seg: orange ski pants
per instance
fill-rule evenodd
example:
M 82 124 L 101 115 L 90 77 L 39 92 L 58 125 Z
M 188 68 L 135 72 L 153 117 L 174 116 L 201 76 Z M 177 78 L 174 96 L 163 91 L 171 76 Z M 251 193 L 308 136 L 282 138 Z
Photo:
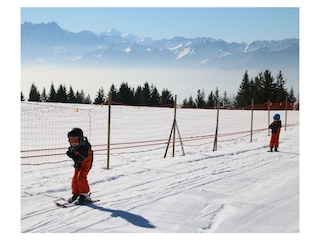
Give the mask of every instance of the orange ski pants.
M 88 182 L 87 177 L 92 165 L 92 154 L 89 154 L 88 158 L 85 159 L 82 163 L 80 168 L 75 168 L 74 170 L 74 174 L 72 180 L 72 194 L 74 195 L 85 194 L 90 192 L 90 188 Z
M 278 133 L 272 133 L 271 135 L 269 147 L 272 148 L 278 148 L 279 146 L 279 142 L 280 128 L 279 128 L 277 132 Z

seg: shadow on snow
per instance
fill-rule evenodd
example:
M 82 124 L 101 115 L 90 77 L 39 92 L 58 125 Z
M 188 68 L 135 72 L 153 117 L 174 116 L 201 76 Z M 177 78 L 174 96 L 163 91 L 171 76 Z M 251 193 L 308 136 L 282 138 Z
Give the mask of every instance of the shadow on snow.
M 96 204 L 88 204 L 85 206 L 91 207 L 91 208 L 106 212 L 110 212 L 111 213 L 111 217 L 120 217 L 126 220 L 134 225 L 141 227 L 148 228 L 155 228 L 155 226 L 149 222 L 150 221 L 146 219 L 141 216 L 124 211 L 120 210 L 116 210 L 110 209 L 95 205 Z

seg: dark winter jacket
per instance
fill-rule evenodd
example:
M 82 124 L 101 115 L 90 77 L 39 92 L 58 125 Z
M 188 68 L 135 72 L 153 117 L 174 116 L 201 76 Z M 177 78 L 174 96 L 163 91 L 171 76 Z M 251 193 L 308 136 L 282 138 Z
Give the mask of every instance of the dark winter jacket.
M 80 141 L 79 145 L 74 147 L 75 146 L 71 146 L 69 147 L 67 153 L 66 151 L 67 156 L 73 159 L 75 168 L 80 168 L 82 163 L 90 157 L 91 163 L 92 166 L 93 155 L 93 151 L 91 149 L 91 145 L 88 141 L 86 137 L 83 137 Z
M 278 128 L 279 130 L 282 126 L 281 120 L 276 120 L 272 122 L 269 126 L 270 130 L 271 128 L 271 133 L 278 133 Z

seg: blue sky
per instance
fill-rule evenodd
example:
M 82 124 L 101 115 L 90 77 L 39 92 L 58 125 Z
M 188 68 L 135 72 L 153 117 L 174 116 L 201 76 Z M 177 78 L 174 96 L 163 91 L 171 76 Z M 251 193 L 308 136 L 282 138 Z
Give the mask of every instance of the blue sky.
M 168 39 L 178 36 L 191 38 L 198 37 L 211 37 L 215 39 L 222 39 L 228 42 L 235 42 L 242 41 L 249 42 L 257 40 L 279 40 L 287 38 L 299 38 L 300 7 L 254 7 L 234 7 L 230 8 L 214 7 L 108 7 L 95 7 L 76 5 L 80 7 L 28 7 L 20 7 L 20 22 L 45 23 L 55 21 L 63 29 L 74 32 L 79 32 L 83 30 L 88 30 L 96 33 L 100 33 L 108 29 L 113 28 L 123 33 L 130 33 L 142 37 L 151 37 L 156 40 L 164 38 Z M 141 85 L 146 81 L 150 81 L 160 89 L 165 87 L 176 93 L 183 99 L 195 94 L 195 87 L 210 89 L 211 80 L 213 75 L 215 76 L 215 84 L 222 92 L 227 90 L 230 95 L 237 91 L 239 80 L 244 72 L 194 72 L 182 71 L 176 72 L 165 70 L 146 72 L 146 69 L 129 69 L 105 73 L 92 73 L 89 68 L 80 74 L 64 69 L 63 76 L 55 75 L 57 71 L 50 72 L 50 81 L 63 81 L 74 86 L 78 85 L 80 89 L 86 89 L 85 92 L 90 92 L 90 96 L 95 96 L 96 91 L 101 85 L 98 74 L 103 80 L 107 74 L 112 81 L 116 78 L 118 82 L 112 82 L 118 86 L 129 79 L 133 87 Z M 43 72 L 39 70 L 27 72 L 31 69 L 23 70 L 23 77 L 33 81 L 37 81 L 39 89 L 45 88 L 44 80 L 50 71 L 46 68 Z M 291 76 L 287 72 L 288 82 L 288 88 L 294 85 L 298 93 L 298 76 Z M 88 73 L 96 75 L 97 83 L 90 82 L 90 86 L 84 81 L 79 80 Z M 181 89 L 181 82 L 173 83 L 164 80 L 172 78 L 173 75 L 186 81 Z M 23 78 L 23 87 L 27 93 L 31 84 Z M 194 83 L 193 78 L 201 78 L 204 82 Z M 84 84 L 80 88 L 80 82 Z M 74 76 L 77 76 L 75 80 L 73 81 Z
M 26 21 L 34 23 L 49 22 L 56 21 L 61 28 L 74 32 L 78 32 L 84 30 L 88 30 L 96 33 L 100 33 L 108 29 L 113 28 L 124 33 L 130 33 L 142 37 L 152 37 L 153 39 L 172 38 L 175 36 L 181 36 L 190 38 L 195 37 L 211 37 L 217 39 L 222 39 L 228 42 L 236 42 L 241 41 L 250 42 L 256 40 L 278 40 L 286 38 L 299 38 L 299 7 L 252 8 L 244 7 L 231 8 L 211 7 L 164 7 L 160 8 L 156 7 L 122 7 L 118 8 L 112 7 L 99 8 L 87 7 L 46 7 L 42 8 L 38 7 L 21 7 L 21 24 Z

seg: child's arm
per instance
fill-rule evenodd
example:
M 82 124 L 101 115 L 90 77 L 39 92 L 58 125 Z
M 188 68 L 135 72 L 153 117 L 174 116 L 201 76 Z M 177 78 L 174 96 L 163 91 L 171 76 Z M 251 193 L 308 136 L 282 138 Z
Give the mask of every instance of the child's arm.
M 270 129 L 273 129 L 275 126 L 275 121 L 273 121 L 269 126 Z

